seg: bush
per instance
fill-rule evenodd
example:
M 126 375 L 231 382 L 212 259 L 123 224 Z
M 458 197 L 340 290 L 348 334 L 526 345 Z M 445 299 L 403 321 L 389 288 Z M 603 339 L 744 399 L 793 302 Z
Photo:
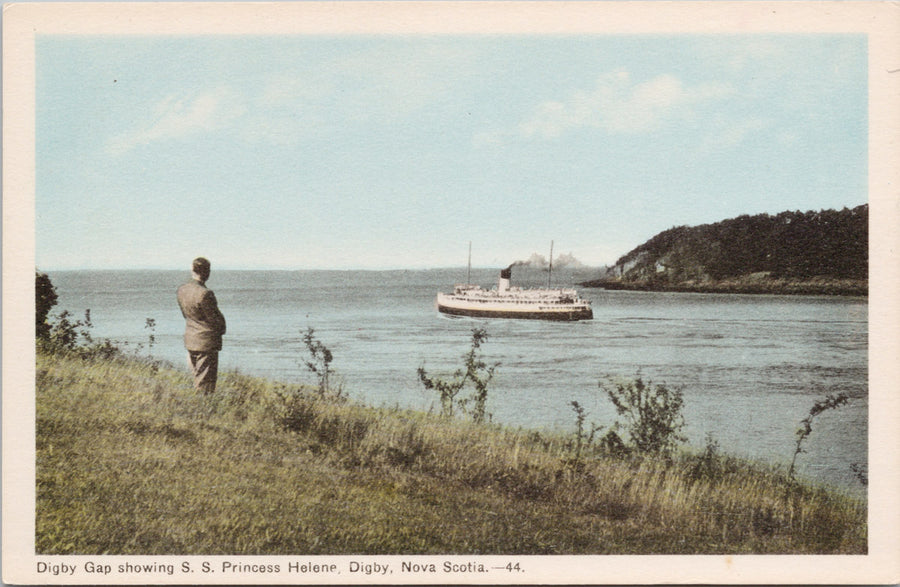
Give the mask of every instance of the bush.
M 631 451 L 618 434 L 613 430 L 609 430 L 599 441 L 602 452 L 613 457 L 622 458 L 628 457 Z
M 45 340 L 49 338 L 51 330 L 51 325 L 46 322 L 50 311 L 57 303 L 58 296 L 54 287 L 48 275 L 36 271 L 35 289 L 36 303 L 36 338 Z
M 646 382 L 639 376 L 631 380 L 614 379 L 609 377 L 599 384 L 615 407 L 618 414 L 626 419 L 624 426 L 629 436 L 629 446 L 635 451 L 643 454 L 668 455 L 677 444 L 687 440 L 680 432 L 685 424 L 681 411 L 683 406 L 683 394 L 681 388 L 670 388 L 665 385 L 655 385 L 650 381 Z M 617 421 L 615 427 L 623 427 Z
M 797 439 L 792 460 L 788 474 L 790 478 L 794 478 L 797 457 L 804 452 L 803 444 L 812 432 L 812 423 L 816 416 L 827 410 L 835 409 L 849 402 L 847 394 L 843 393 L 838 394 L 829 394 L 825 398 L 814 403 L 807 416 L 800 422 L 801 426 L 796 432 Z
M 62 311 L 53 322 L 47 324 L 48 330 L 46 337 L 37 339 L 37 347 L 50 352 L 75 354 L 83 359 L 110 359 L 121 354 L 121 349 L 114 343 L 107 339 L 95 341 L 91 333 L 93 327 L 90 310 L 87 309 L 82 320 L 75 320 L 72 314 L 67 310 Z
M 303 360 L 305 367 L 317 377 L 317 388 L 320 395 L 330 394 L 340 397 L 343 392 L 343 387 L 339 384 L 336 388 L 331 384 L 331 379 L 335 372 L 331 365 L 333 358 L 333 352 L 314 336 L 315 331 L 312 327 L 308 327 L 302 338 L 309 355 L 308 359 Z
M 595 436 L 598 431 L 602 429 L 602 426 L 598 426 L 594 423 L 591 424 L 591 429 L 588 434 L 585 429 L 586 410 L 576 401 L 569 401 L 576 415 L 576 428 L 574 442 L 575 461 L 581 459 L 583 449 L 592 445 Z
M 478 423 L 484 422 L 486 414 L 485 410 L 488 393 L 488 386 L 499 363 L 489 366 L 480 358 L 478 351 L 482 343 L 488 340 L 487 330 L 475 327 L 472 331 L 471 348 L 463 357 L 465 370 L 459 369 L 454 372 L 451 380 L 429 377 L 423 365 L 417 369 L 417 373 L 426 390 L 436 390 L 440 398 L 443 416 L 452 417 L 455 405 L 465 412 L 469 409 L 474 421 Z M 469 398 L 455 399 L 467 382 L 471 382 L 474 389 Z M 472 407 L 468 409 L 470 402 Z
M 50 311 L 57 303 L 58 298 L 56 290 L 48 275 L 36 271 L 35 290 L 36 306 L 36 342 L 38 347 L 49 352 L 74 353 L 84 359 L 110 359 L 122 353 L 116 344 L 108 340 L 94 341 L 91 332 L 93 326 L 90 309 L 85 310 L 84 319 L 78 320 L 67 310 L 60 312 L 53 321 L 48 321 Z M 155 328 L 155 320 L 147 319 L 148 327 Z M 151 333 L 151 348 L 155 337 Z
M 688 478 L 695 482 L 703 480 L 713 482 L 721 479 L 723 471 L 723 458 L 720 452 L 720 445 L 714 438 L 711 433 L 707 433 L 705 450 L 702 453 L 688 457 Z

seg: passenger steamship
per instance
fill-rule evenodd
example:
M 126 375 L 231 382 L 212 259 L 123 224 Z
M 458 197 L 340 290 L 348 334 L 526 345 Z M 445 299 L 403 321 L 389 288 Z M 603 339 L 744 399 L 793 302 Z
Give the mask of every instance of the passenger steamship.
M 453 293 L 437 293 L 436 303 L 438 311 L 448 315 L 474 317 L 534 319 L 565 321 L 587 320 L 593 318 L 591 301 L 580 298 L 575 289 L 530 288 L 526 289 L 510 286 L 512 266 L 501 270 L 497 287 L 486 291 L 477 285 L 468 284 L 459 284 L 455 286 Z

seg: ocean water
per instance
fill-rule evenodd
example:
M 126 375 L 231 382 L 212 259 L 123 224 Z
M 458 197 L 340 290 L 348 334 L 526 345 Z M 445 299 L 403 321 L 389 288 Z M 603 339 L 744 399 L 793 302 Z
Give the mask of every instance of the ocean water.
M 436 313 L 434 295 L 467 280 L 464 269 L 387 271 L 214 271 L 209 283 L 229 324 L 220 361 L 223 368 L 285 381 L 314 382 L 302 363 L 306 353 L 301 337 L 309 326 L 334 355 L 333 366 L 351 397 L 370 404 L 439 410 L 436 396 L 425 391 L 415 372 L 422 365 L 432 375 L 448 375 L 461 365 L 474 327 L 485 328 L 489 336 L 481 355 L 488 364 L 499 363 L 489 394 L 487 409 L 494 421 L 530 429 L 575 432 L 574 400 L 586 408 L 586 423 L 609 426 L 616 420 L 615 410 L 598 385 L 607 376 L 636 376 L 684 389 L 686 431 L 690 444 L 700 448 L 712 437 L 723 452 L 788 465 L 794 450 L 796 429 L 816 401 L 831 393 L 847 393 L 851 403 L 818 416 L 798 462 L 800 474 L 864 496 L 865 490 L 849 467 L 867 465 L 868 392 L 867 301 L 860 298 L 635 292 L 579 288 L 581 295 L 593 301 L 594 320 L 571 323 L 451 318 Z M 49 273 L 60 297 L 54 313 L 66 309 L 80 317 L 90 308 L 96 337 L 109 338 L 135 351 L 170 361 L 188 371 L 182 343 L 183 321 L 175 300 L 175 289 L 190 277 L 182 271 L 76 271 Z M 513 285 L 546 285 L 547 272 L 514 270 Z M 570 271 L 553 271 L 553 285 L 568 285 L 591 276 Z M 496 282 L 497 270 L 473 270 L 471 281 L 488 287 Z M 145 326 L 149 317 L 157 324 L 152 331 Z M 148 345 L 150 333 L 156 338 L 152 350 Z

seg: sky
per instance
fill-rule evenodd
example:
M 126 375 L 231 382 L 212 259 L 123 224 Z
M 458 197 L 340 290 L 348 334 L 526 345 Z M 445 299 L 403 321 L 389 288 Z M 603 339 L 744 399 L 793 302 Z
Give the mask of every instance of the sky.
M 865 35 L 597 35 L 149 36 L 38 35 L 36 45 L 36 264 L 39 269 L 183 269 L 197 256 L 207 256 L 218 269 L 366 269 L 464 267 L 471 241 L 473 266 L 504 266 L 537 253 L 569 254 L 588 265 L 610 264 L 654 235 L 673 226 L 706 224 L 746 214 L 853 207 L 867 202 L 867 52 Z

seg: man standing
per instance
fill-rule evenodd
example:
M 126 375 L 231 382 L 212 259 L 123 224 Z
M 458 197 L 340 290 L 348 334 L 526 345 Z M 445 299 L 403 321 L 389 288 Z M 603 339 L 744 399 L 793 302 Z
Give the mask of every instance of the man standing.
M 177 289 L 177 300 L 186 322 L 184 341 L 188 354 L 194 377 L 194 387 L 205 394 L 213 393 L 216 385 L 218 365 L 218 354 L 222 347 L 222 337 L 226 332 L 226 320 L 219 310 L 214 293 L 205 286 L 210 274 L 210 261 L 201 257 L 194 260 L 192 264 L 192 280 Z

